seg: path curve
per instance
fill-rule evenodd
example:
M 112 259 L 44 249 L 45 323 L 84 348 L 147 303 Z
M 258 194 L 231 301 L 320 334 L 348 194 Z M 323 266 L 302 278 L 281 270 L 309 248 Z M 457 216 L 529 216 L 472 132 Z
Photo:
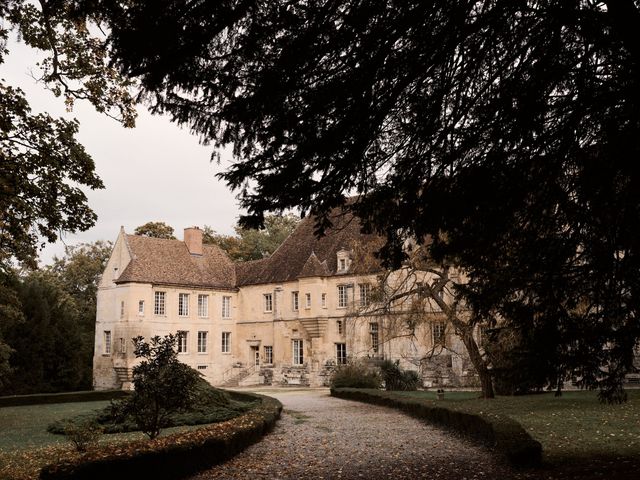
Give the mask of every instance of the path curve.
M 437 429 L 393 409 L 334 398 L 324 389 L 294 390 L 260 390 L 260 392 L 279 399 L 284 405 L 283 414 L 275 429 L 262 440 L 229 461 L 192 477 L 193 480 L 216 479 L 358 479 L 414 479 L 455 478 L 459 480 L 510 478 L 519 476 L 499 458 L 487 450 L 453 434 Z

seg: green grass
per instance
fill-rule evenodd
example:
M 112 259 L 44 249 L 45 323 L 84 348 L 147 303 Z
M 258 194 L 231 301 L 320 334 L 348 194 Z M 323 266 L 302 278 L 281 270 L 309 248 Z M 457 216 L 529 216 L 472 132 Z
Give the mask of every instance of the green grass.
M 623 457 L 640 459 L 640 390 L 630 390 L 628 403 L 620 405 L 608 405 L 599 403 L 596 392 L 575 391 L 563 392 L 562 397 L 554 397 L 553 393 L 512 397 L 500 397 L 490 400 L 477 399 L 477 392 L 446 392 L 444 401 L 436 401 L 434 392 L 393 392 L 399 396 L 431 400 L 439 405 L 453 409 L 472 412 L 481 412 L 488 415 L 497 414 L 507 415 L 517 421 L 537 440 L 542 444 L 545 459 L 551 463 L 575 462 L 598 457 L 607 458 Z

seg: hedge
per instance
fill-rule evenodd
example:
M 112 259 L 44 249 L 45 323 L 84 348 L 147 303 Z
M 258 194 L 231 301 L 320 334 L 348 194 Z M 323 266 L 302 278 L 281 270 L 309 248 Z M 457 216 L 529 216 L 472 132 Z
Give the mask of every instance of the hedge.
M 481 414 L 460 411 L 439 406 L 434 406 L 432 402 L 398 396 L 390 392 L 366 389 L 339 388 L 330 390 L 332 396 L 395 408 L 420 419 L 445 427 L 485 443 L 504 454 L 511 463 L 516 466 L 527 467 L 537 466 L 541 463 L 542 455 L 542 448 L 540 443 L 531 437 L 521 425 L 511 418 L 501 415 L 495 415 L 489 416 Z
M 21 395 L 6 396 L 0 397 L 0 407 L 20 406 L 44 404 L 101 401 L 122 398 L 131 392 L 120 390 L 104 390 L 102 391 L 85 391 L 41 394 Z
M 116 478 L 136 478 L 173 479 L 185 477 L 224 462 L 260 439 L 273 428 L 282 411 L 282 404 L 277 400 L 266 396 L 243 394 L 233 392 L 232 397 L 245 400 L 249 397 L 262 399 L 260 405 L 245 414 L 224 422 L 213 424 L 194 430 L 174 434 L 152 440 L 101 446 L 72 461 L 56 463 L 45 466 L 40 473 L 40 478 L 44 480 L 55 479 L 73 479 L 112 480 Z

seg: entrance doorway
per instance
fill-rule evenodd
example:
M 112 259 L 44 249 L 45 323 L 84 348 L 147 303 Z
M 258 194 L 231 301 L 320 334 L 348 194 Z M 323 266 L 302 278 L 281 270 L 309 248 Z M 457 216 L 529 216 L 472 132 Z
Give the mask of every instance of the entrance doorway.
M 257 346 L 250 346 L 251 350 L 252 356 L 254 360 L 254 364 L 255 366 L 259 366 L 260 364 L 260 356 L 259 347 Z

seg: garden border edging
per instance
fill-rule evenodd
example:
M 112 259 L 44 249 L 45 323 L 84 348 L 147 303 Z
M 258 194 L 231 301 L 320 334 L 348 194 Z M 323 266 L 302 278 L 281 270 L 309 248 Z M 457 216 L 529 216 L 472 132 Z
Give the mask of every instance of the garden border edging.
M 448 428 L 489 445 L 505 455 L 512 465 L 520 467 L 534 467 L 540 465 L 542 458 L 542 446 L 537 440 L 533 439 L 519 423 L 507 416 L 496 416 L 490 417 L 483 415 L 459 411 L 439 406 L 432 406 L 426 403 L 413 399 L 394 397 L 393 392 L 379 391 L 367 389 L 341 388 L 336 389 L 332 388 L 331 395 L 338 398 L 353 400 L 394 408 L 422 420 Z
M 245 395 L 262 399 L 261 405 L 244 414 L 228 421 L 210 425 L 194 430 L 175 434 L 149 441 L 140 441 L 127 445 L 115 445 L 102 448 L 75 461 L 56 463 L 45 466 L 40 473 L 40 478 L 44 480 L 77 480 L 90 478 L 94 480 L 111 480 L 115 478 L 139 478 L 172 479 L 184 477 L 226 461 L 259 440 L 274 427 L 282 412 L 282 404 L 277 399 L 261 395 L 234 392 L 234 396 Z

